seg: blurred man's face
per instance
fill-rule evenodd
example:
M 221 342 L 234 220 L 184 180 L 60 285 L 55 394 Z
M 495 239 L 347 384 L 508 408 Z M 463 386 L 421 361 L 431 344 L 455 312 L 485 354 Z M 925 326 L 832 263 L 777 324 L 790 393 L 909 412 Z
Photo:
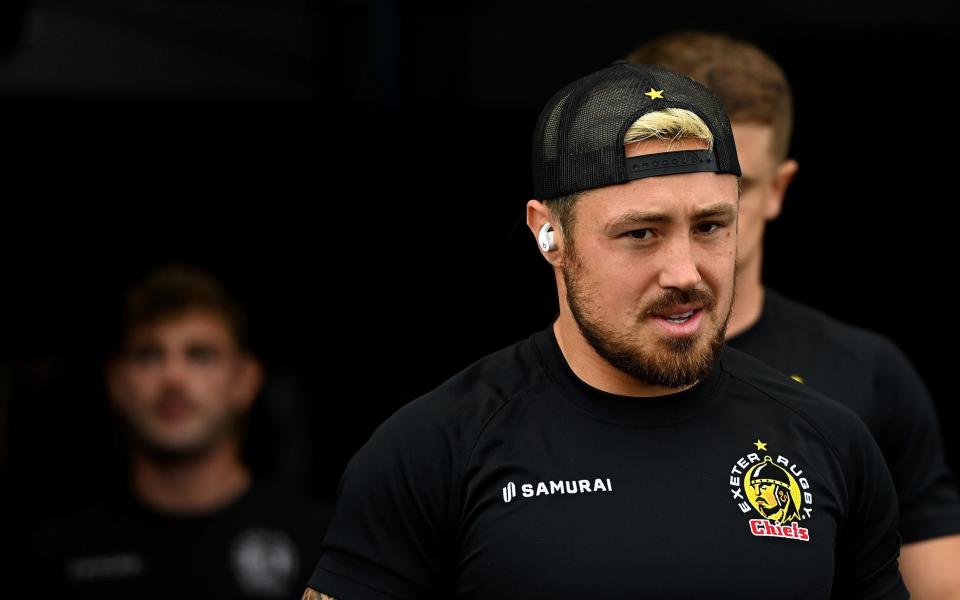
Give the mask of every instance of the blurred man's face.
M 759 259 L 766 223 L 779 215 L 782 205 L 783 193 L 796 167 L 778 161 L 773 154 L 773 126 L 754 123 L 734 122 L 732 127 L 742 172 L 741 185 L 738 250 L 738 269 Z M 785 183 L 779 172 L 781 168 L 791 170 Z
M 608 363 L 646 383 L 677 388 L 695 383 L 710 371 L 721 346 L 734 295 L 738 191 L 736 177 L 730 174 L 690 173 L 647 178 L 587 191 L 576 204 L 573 243 L 565 242 L 562 270 L 568 304 L 585 338 Z M 657 140 L 627 146 L 627 157 L 673 150 L 703 148 L 700 142 L 686 140 L 670 147 Z
M 226 321 L 213 312 L 193 310 L 152 323 L 139 326 L 129 334 L 124 354 L 111 365 L 109 376 L 113 401 L 140 447 L 156 457 L 170 459 L 187 458 L 205 453 L 233 434 L 240 418 L 249 407 L 259 388 L 259 371 L 254 359 L 241 351 Z

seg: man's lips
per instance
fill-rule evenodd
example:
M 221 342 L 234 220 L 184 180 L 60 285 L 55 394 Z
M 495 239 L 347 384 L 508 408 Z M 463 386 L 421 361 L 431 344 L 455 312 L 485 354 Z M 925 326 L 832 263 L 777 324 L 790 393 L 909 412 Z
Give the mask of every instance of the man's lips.
M 661 331 L 671 337 L 689 337 L 696 333 L 699 329 L 702 318 L 704 312 L 702 307 L 694 305 L 685 305 L 672 308 L 664 313 L 653 314 L 652 319 L 659 327 Z
M 673 317 L 674 318 L 685 316 L 690 316 L 685 313 L 688 313 L 703 309 L 703 305 L 693 304 L 685 304 L 676 306 L 664 311 L 659 311 L 653 314 L 656 316 L 667 318 Z
M 165 420 L 177 420 L 185 417 L 194 412 L 195 408 L 194 403 L 187 399 L 183 398 L 164 398 L 156 405 L 155 410 L 156 414 Z

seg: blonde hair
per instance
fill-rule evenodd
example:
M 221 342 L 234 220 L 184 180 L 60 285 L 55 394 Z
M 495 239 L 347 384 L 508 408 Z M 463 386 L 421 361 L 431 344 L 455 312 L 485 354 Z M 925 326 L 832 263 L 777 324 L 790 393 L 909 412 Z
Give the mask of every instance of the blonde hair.
M 632 143 L 654 139 L 660 140 L 671 144 L 686 139 L 696 139 L 705 143 L 708 149 L 712 149 L 714 137 L 712 133 L 704 121 L 697 115 L 689 110 L 678 108 L 667 108 L 661 110 L 645 114 L 631 124 L 624 137 L 624 144 L 628 145 Z

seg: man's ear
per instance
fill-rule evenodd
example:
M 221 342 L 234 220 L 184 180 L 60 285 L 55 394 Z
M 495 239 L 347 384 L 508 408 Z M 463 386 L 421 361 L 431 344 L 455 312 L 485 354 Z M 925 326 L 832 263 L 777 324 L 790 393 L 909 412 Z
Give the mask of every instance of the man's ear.
M 239 404 L 238 407 L 241 412 L 247 412 L 250 408 L 254 400 L 262 388 L 264 376 L 264 372 L 262 364 L 258 358 L 251 354 L 244 352 L 240 358 L 240 362 L 237 374 L 236 389 L 236 396 Z
M 530 199 L 527 204 L 526 211 L 526 222 L 542 255 L 552 266 L 557 267 L 561 265 L 563 253 L 563 232 L 557 220 L 548 207 L 536 199 Z M 558 250 L 547 251 L 542 248 L 539 239 L 541 230 L 547 222 L 552 226 L 553 234 L 553 240 Z
M 781 213 L 786 190 L 793 180 L 798 170 L 799 166 L 798 161 L 789 159 L 782 162 L 777 168 L 769 195 L 766 201 L 765 217 L 768 221 L 776 219 Z

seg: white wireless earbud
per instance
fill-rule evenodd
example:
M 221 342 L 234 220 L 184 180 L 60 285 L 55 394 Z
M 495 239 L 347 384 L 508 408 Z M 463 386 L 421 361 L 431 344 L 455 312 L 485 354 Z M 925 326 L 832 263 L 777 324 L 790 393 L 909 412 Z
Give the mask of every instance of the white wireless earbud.
M 545 252 L 557 251 L 558 247 L 554 240 L 554 234 L 552 226 L 550 223 L 544 223 L 539 232 L 538 237 L 538 241 L 541 249 Z

